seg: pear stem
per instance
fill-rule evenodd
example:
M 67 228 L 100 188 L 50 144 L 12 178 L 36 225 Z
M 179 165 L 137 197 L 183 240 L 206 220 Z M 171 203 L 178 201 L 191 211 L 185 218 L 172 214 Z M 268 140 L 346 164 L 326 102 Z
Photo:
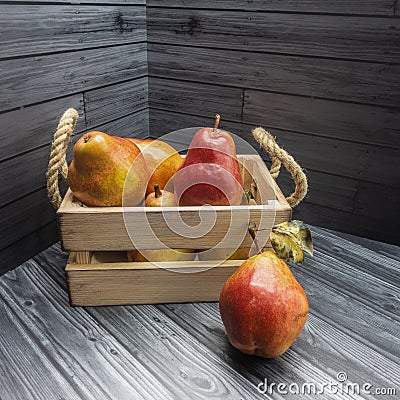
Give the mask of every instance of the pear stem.
M 215 133 L 219 125 L 220 121 L 220 115 L 218 114 L 216 114 L 214 122 L 214 126 L 213 131 Z
M 256 227 L 255 223 L 250 223 L 248 229 L 248 231 L 252 238 L 257 251 L 257 254 L 261 254 L 262 253 L 262 249 L 261 249 L 256 236 Z
M 154 186 L 155 198 L 158 198 L 162 196 L 162 193 L 160 189 L 158 184 L 155 184 Z

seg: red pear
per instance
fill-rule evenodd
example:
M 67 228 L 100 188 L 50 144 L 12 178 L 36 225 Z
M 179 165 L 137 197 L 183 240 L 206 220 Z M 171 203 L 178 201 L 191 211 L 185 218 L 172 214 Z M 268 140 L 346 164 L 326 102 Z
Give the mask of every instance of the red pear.
M 180 206 L 201 206 L 207 204 L 218 206 L 229 205 L 240 205 L 242 199 L 243 189 L 242 177 L 236 154 L 236 148 L 233 139 L 229 133 L 217 128 L 219 117 L 218 117 L 214 128 L 202 128 L 195 134 L 188 150 L 185 160 L 173 178 L 174 190 Z
M 271 251 L 267 251 L 250 258 L 244 262 L 232 276 L 227 280 L 220 294 L 220 314 L 226 329 L 229 341 L 236 348 L 244 353 L 269 358 L 274 358 L 284 353 L 291 345 L 303 328 L 308 316 L 308 302 L 304 290 L 294 277 L 286 263 Z

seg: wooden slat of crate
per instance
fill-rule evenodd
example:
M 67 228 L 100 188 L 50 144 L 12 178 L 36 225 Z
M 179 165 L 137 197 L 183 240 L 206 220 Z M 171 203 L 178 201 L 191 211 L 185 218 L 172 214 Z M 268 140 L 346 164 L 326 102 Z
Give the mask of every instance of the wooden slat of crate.
M 238 155 L 239 160 L 249 171 L 257 185 L 256 201 L 261 202 L 261 197 L 276 200 L 274 205 L 263 204 L 255 206 L 216 207 L 216 223 L 209 233 L 197 238 L 190 238 L 185 233 L 177 234 L 168 227 L 178 225 L 181 218 L 186 222 L 188 231 L 200 222 L 199 207 L 184 207 L 153 208 L 133 207 L 124 210 L 120 207 L 110 207 L 98 208 L 77 206 L 74 202 L 72 192 L 68 192 L 58 212 L 61 239 L 64 249 L 74 251 L 128 250 L 133 248 L 146 249 L 155 249 L 161 247 L 154 238 L 160 239 L 167 247 L 174 248 L 207 249 L 212 247 L 219 243 L 229 227 L 235 226 L 234 232 L 230 233 L 232 241 L 240 243 L 245 238 L 243 246 L 250 247 L 252 243 L 251 238 L 246 233 L 249 222 L 254 222 L 260 231 L 259 236 L 261 244 L 266 242 L 269 234 L 268 230 L 272 225 L 291 219 L 291 209 L 279 188 L 270 176 L 269 172 L 261 158 L 257 155 Z M 144 216 L 152 229 L 143 229 Z M 125 223 L 133 228 L 128 235 Z M 230 242 L 224 247 L 232 247 Z M 246 182 L 249 177 L 244 173 Z M 165 218 L 169 221 L 169 225 L 165 222 Z
M 171 268 L 182 272 L 176 272 L 158 267 L 148 262 L 127 262 L 124 253 L 112 252 L 107 254 L 102 253 L 99 260 L 95 259 L 97 253 L 90 253 L 88 264 L 77 264 L 76 253 L 72 252 L 69 258 L 66 271 L 71 306 L 88 306 L 167 303 L 217 301 L 223 285 L 228 278 L 241 264 L 243 260 L 224 261 L 221 265 L 200 272 L 196 272 L 198 268 L 209 268 L 216 264 L 211 261 L 202 261 L 163 263 L 158 263 L 166 268 Z
M 62 241 L 64 249 L 74 251 L 89 250 L 93 251 L 110 250 L 127 250 L 135 248 L 144 249 L 157 249 L 161 246 L 152 240 L 156 235 L 165 245 L 171 248 L 208 249 L 221 242 L 221 232 L 226 232 L 231 223 L 231 219 L 235 219 L 235 225 L 239 227 L 231 236 L 233 242 L 241 243 L 241 239 L 245 236 L 244 247 L 250 247 L 252 243 L 251 238 L 246 235 L 249 222 L 254 222 L 259 230 L 271 228 L 272 224 L 276 224 L 290 219 L 290 211 L 283 210 L 267 215 L 261 206 L 254 206 L 249 212 L 249 218 L 247 209 L 219 210 L 217 216 L 217 221 L 214 227 L 209 233 L 198 238 L 191 238 L 175 234 L 164 222 L 160 222 L 161 213 L 156 211 L 147 213 L 147 218 L 153 230 L 144 230 L 142 225 L 143 215 L 131 214 L 127 216 L 129 226 L 137 226 L 137 231 L 130 234 L 134 239 L 134 246 L 126 228 L 122 211 L 112 212 L 108 211 L 103 213 L 76 215 L 66 223 L 61 219 L 62 229 Z M 199 220 L 198 211 L 192 210 L 185 210 L 185 214 L 181 217 L 189 224 L 196 225 Z M 175 213 L 168 220 L 178 219 L 178 213 L 174 210 L 164 211 L 164 214 Z M 262 230 L 259 235 L 261 241 L 264 235 Z M 226 244 L 228 248 L 232 245 Z

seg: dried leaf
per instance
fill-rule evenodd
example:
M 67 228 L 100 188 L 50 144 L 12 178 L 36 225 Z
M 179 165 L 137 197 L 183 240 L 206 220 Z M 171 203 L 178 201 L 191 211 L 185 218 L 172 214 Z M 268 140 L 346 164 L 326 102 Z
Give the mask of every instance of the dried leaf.
M 313 256 L 313 245 L 311 231 L 309 228 L 305 228 L 300 230 L 296 237 L 298 241 L 299 246 L 301 247 L 303 251 L 305 251 L 312 256 Z
M 311 232 L 309 228 L 301 229 L 303 222 L 298 220 L 293 220 L 293 221 L 281 223 L 273 227 L 271 234 L 271 242 L 275 251 L 280 258 L 287 259 L 288 261 L 299 262 L 304 262 L 304 255 L 303 251 L 305 251 L 312 256 L 313 254 L 313 248 Z
M 270 236 L 272 245 L 276 253 L 280 258 L 295 262 L 296 263 L 300 263 L 304 261 L 304 254 L 302 250 L 298 244 L 288 235 L 277 232 L 272 231 Z
M 285 233 L 289 232 L 293 234 L 297 234 L 303 224 L 303 222 L 298 220 L 295 220 L 291 221 L 287 221 L 280 224 L 274 226 L 272 230 L 277 231 L 284 233 Z

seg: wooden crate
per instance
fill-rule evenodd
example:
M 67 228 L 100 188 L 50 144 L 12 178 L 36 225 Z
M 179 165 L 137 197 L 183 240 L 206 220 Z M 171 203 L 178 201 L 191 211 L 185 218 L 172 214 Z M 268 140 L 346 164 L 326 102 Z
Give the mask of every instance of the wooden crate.
M 243 261 L 236 260 L 228 261 L 216 266 L 211 262 L 192 261 L 192 262 L 160 263 L 156 266 L 149 262 L 127 262 L 126 252 L 89 252 L 86 260 L 77 259 L 78 254 L 72 251 L 66 268 L 66 272 L 71 306 L 78 306 L 145 304 L 216 301 L 224 283 Z M 198 268 L 205 270 L 193 273 Z M 167 269 L 172 267 L 174 271 Z
M 231 248 L 233 243 L 241 243 L 240 247 L 251 247 L 253 241 L 247 231 L 249 223 L 254 223 L 259 231 L 258 236 L 261 245 L 267 247 L 270 228 L 275 224 L 289 220 L 291 216 L 291 209 L 259 155 L 238 155 L 243 177 L 244 189 L 253 191 L 257 205 L 246 205 L 230 207 L 218 206 L 211 210 L 202 210 L 202 212 L 214 212 L 215 224 L 208 232 L 200 237 L 189 237 L 183 232 L 178 233 L 169 228 L 182 219 L 189 228 L 196 225 L 201 221 L 198 207 L 170 207 L 166 208 L 132 207 L 87 207 L 76 201 L 72 193 L 68 191 L 57 213 L 63 249 L 72 251 L 66 269 L 71 305 L 77 306 L 206 301 L 218 300 L 220 290 L 227 279 L 243 261 L 239 260 L 231 260 L 220 263 L 200 261 L 167 263 L 127 262 L 126 250 L 139 249 L 160 249 L 160 242 L 171 248 L 181 248 L 202 250 L 211 248 L 218 244 L 225 243 L 222 247 Z M 229 229 L 229 241 L 222 241 Z M 145 229 L 141 225 L 145 219 L 148 225 Z M 199 267 L 207 270 L 194 273 Z M 167 269 L 173 267 L 174 271 Z

